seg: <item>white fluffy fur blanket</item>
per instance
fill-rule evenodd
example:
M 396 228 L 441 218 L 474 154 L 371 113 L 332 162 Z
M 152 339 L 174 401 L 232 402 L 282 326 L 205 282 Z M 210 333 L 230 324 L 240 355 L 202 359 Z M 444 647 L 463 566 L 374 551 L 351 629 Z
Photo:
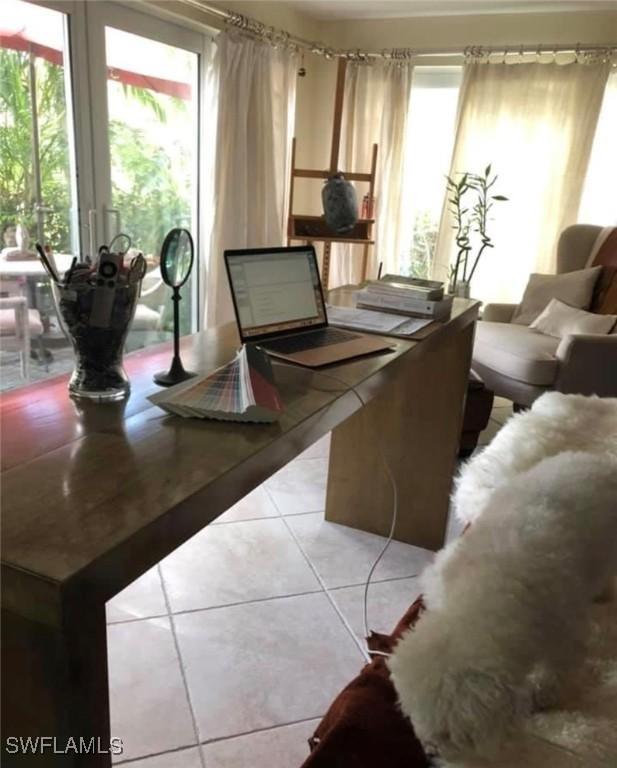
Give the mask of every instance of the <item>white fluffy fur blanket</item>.
M 489 762 L 470 759 L 460 762 L 439 762 L 440 768 L 615 768 L 617 764 L 617 601 L 592 606 L 592 623 L 589 647 L 583 670 L 586 685 L 562 703 L 559 708 L 532 715 L 525 720 L 520 731 L 499 756 Z
M 591 634 L 583 669 L 585 686 L 575 686 L 560 699 L 559 708 L 527 716 L 513 737 L 493 759 L 482 761 L 467 756 L 464 761 L 439 763 L 446 768 L 616 768 L 617 756 L 617 601 L 601 606 L 589 603 L 594 557 L 611 567 L 615 559 L 617 496 L 617 399 L 603 399 L 553 393 L 541 397 L 530 411 L 513 417 L 485 450 L 463 468 L 454 497 L 455 513 L 464 524 L 477 521 L 468 535 L 446 547 L 423 576 L 428 610 L 416 628 L 402 639 L 389 664 L 404 710 L 414 711 L 419 734 L 443 723 L 436 707 L 454 712 L 454 726 L 498 730 L 502 691 L 493 690 L 495 711 L 479 722 L 469 719 L 477 699 L 474 692 L 468 702 L 462 688 L 460 706 L 452 708 L 453 698 L 458 702 L 455 685 L 446 698 L 433 697 L 461 669 L 495 663 L 495 679 L 508 685 L 509 667 L 535 659 L 535 649 L 555 648 L 558 656 L 569 635 L 590 618 Z M 471 581 L 453 571 L 468 562 Z M 557 622 L 547 633 L 546 621 L 553 612 Z M 492 557 L 477 559 L 478 551 L 494 550 Z M 498 568 L 503 550 L 505 574 Z M 511 711 L 514 722 L 518 706 L 515 699 Z M 533 558 L 527 547 L 538 548 Z M 589 497 L 590 484 L 596 492 Z M 496 642 L 500 635 L 508 642 Z
M 453 508 L 458 518 L 465 524 L 473 522 L 482 512 L 492 492 L 518 474 L 531 468 L 543 459 L 568 451 L 584 452 L 611 456 L 617 460 L 617 398 L 600 398 L 551 392 L 540 397 L 534 404 L 531 410 L 513 416 L 485 449 L 466 464 L 458 480 L 453 500 Z

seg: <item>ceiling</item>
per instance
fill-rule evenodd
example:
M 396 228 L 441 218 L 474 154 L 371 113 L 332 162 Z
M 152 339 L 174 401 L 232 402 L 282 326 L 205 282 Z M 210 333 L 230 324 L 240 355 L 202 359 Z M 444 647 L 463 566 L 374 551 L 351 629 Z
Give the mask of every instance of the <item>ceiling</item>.
M 513 13 L 552 13 L 571 11 L 617 10 L 617 0 L 587 0 L 583 1 L 571 0 L 290 0 L 299 11 L 318 19 L 326 20 L 401 18 L 427 16 L 450 16 Z

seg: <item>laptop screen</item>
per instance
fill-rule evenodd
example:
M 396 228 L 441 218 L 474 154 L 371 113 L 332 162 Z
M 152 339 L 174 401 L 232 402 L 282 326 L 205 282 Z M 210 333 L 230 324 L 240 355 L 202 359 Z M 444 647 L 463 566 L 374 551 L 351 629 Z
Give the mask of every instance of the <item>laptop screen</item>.
M 317 326 L 324 326 L 327 321 L 315 253 L 312 247 L 296 247 L 233 251 L 225 251 L 225 259 L 241 337 L 244 340 Z

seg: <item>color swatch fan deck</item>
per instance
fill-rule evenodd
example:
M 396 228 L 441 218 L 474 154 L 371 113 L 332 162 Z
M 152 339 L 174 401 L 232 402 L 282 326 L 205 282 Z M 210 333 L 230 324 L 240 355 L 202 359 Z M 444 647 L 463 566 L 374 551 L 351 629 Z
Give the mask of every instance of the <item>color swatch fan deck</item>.
M 232 361 L 208 375 L 179 384 L 149 397 L 151 402 L 172 414 L 187 418 L 208 418 L 222 420 L 248 422 L 275 422 L 283 411 L 283 405 L 274 382 L 272 367 L 268 356 L 254 345 L 244 345 Z

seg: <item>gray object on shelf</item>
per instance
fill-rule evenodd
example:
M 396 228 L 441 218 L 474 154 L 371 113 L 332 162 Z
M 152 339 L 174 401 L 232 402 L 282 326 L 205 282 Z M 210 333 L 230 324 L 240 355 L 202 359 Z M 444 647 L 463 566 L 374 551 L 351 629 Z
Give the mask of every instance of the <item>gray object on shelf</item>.
M 345 233 L 352 229 L 358 221 L 358 202 L 356 190 L 352 184 L 344 178 L 343 174 L 338 173 L 329 177 L 322 190 L 322 202 L 327 225 L 334 233 Z

